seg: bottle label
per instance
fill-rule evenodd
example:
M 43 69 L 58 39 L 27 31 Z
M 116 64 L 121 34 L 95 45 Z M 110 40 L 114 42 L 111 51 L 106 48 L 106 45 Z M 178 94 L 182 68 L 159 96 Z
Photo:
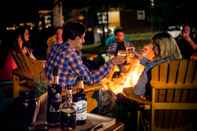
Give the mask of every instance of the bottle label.
M 74 102 L 74 108 L 76 112 L 76 118 L 77 122 L 79 120 L 86 120 L 87 118 L 87 101 L 85 100 L 81 100 L 77 102 Z

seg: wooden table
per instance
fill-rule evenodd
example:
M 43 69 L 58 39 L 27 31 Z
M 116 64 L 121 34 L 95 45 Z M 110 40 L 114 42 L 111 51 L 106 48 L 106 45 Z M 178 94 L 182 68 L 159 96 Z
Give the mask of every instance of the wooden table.
M 123 131 L 124 129 L 124 124 L 120 122 L 117 122 L 115 118 L 112 118 L 99 115 L 90 113 L 88 113 L 88 118 L 85 124 L 83 125 L 78 125 L 71 131 Z M 62 131 L 67 130 L 60 127 L 51 128 L 53 127 L 47 127 L 47 123 L 43 120 L 38 120 L 35 124 L 34 122 L 34 126 L 31 126 L 29 129 L 33 131 L 41 130 L 56 131 Z

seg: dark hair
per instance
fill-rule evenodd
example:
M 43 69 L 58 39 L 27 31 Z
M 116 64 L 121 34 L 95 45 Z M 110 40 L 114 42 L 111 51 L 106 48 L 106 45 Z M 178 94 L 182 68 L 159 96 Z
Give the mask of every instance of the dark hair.
M 21 35 L 23 43 L 23 47 L 24 46 L 28 48 L 31 48 L 30 41 L 31 40 L 27 41 L 25 40 L 25 36 L 24 35 L 26 30 L 28 30 L 30 36 L 31 37 L 30 31 L 31 33 L 31 31 L 29 26 L 25 25 L 26 26 L 22 26 L 17 29 L 17 36 Z M 30 38 L 30 39 L 31 39 L 32 38 Z
M 73 40 L 76 39 L 74 38 L 78 36 L 81 37 L 85 32 L 85 26 L 82 24 L 78 22 L 69 22 L 65 24 L 64 27 L 64 31 L 63 29 L 64 35 L 64 40 L 68 40 L 69 39 Z
M 18 44 L 18 39 L 20 35 L 23 42 L 24 43 L 25 39 L 24 41 L 24 36 L 25 28 L 24 27 L 20 27 L 16 29 L 15 34 L 15 35 L 12 47 L 13 48 L 17 50 L 19 49 Z M 24 48 L 24 44 L 22 45 Z
M 176 41 L 169 33 L 165 32 L 160 32 L 156 34 L 155 34 L 152 39 L 153 41 L 153 49 L 155 53 L 156 57 L 161 58 L 161 57 L 172 56 L 172 55 L 176 57 L 175 58 L 179 59 L 183 57 L 182 56 L 178 47 Z
M 115 36 L 118 32 L 124 32 L 122 28 L 116 28 L 114 31 Z
M 16 32 L 18 34 L 16 35 L 21 35 L 22 37 L 22 39 L 25 43 L 24 34 L 27 29 L 30 33 L 30 27 L 28 26 L 21 26 L 23 27 L 19 27 Z
M 156 34 L 155 34 L 152 39 L 154 40 L 159 39 L 168 38 L 168 39 L 172 37 L 168 32 L 160 32 Z

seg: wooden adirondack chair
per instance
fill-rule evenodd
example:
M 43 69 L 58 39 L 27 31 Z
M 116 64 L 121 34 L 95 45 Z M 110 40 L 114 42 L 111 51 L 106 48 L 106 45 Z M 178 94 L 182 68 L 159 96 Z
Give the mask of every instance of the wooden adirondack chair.
M 23 85 L 27 87 L 34 86 L 34 82 L 37 82 L 46 81 L 46 79 L 44 77 L 43 71 L 45 62 L 41 60 L 34 60 L 28 57 L 20 52 L 18 52 L 14 51 L 12 55 L 18 67 L 17 69 L 13 71 L 13 96 L 16 97 L 23 86 Z
M 193 130 L 192 119 L 194 119 L 197 112 L 197 60 L 196 62 L 189 60 L 176 60 L 164 63 L 156 66 L 152 69 L 151 74 L 152 80 L 151 78 L 152 93 L 151 116 L 151 131 L 160 131 L 165 130 L 163 131 L 175 130 L 179 131 L 183 130 L 186 131 Z

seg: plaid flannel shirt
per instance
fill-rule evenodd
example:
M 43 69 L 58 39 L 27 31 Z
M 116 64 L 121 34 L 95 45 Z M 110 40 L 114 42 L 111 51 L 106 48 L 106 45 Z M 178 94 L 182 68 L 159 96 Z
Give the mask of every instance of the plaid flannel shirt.
M 104 64 L 100 69 L 95 71 L 91 71 L 83 64 L 80 53 L 75 49 L 68 47 L 70 46 L 66 43 L 59 45 L 54 45 L 52 48 L 48 58 L 47 63 L 45 70 L 46 75 L 49 80 L 52 80 L 52 75 L 54 67 L 58 66 L 59 83 L 61 87 L 73 86 L 77 83 L 79 79 L 84 81 L 84 83 L 89 84 L 97 83 L 98 82 L 108 74 L 113 65 L 110 61 Z

